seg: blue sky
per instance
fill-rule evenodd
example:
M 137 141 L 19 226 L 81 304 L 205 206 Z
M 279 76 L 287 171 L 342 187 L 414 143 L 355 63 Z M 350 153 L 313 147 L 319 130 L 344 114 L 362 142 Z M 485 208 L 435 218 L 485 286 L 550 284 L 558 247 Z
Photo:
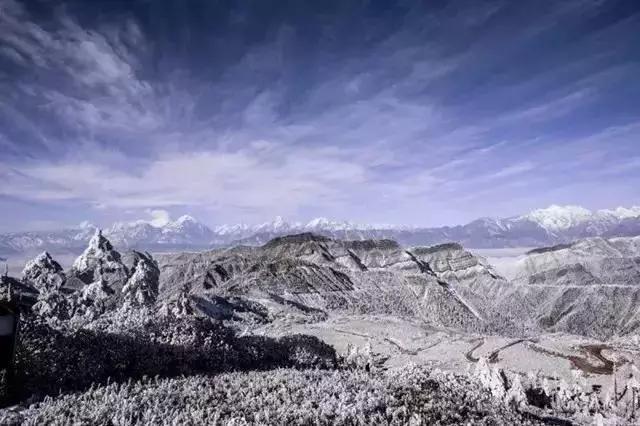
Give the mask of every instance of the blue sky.
M 99 224 L 148 217 L 151 210 L 167 210 L 172 216 L 189 213 L 209 224 L 266 221 L 279 214 L 294 221 L 320 216 L 364 222 L 424 225 L 458 224 L 482 216 L 510 216 L 555 203 L 601 208 L 640 203 L 640 2 L 634 1 L 342 1 L 27 1 L 0 1 L 0 210 L 3 218 L 0 231 L 53 228 L 89 220 Z

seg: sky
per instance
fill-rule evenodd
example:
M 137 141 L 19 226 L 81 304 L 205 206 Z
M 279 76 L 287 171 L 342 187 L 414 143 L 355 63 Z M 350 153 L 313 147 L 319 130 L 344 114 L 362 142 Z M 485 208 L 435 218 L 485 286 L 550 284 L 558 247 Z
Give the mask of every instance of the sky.
M 0 231 L 52 229 L 89 221 L 100 224 L 145 218 L 159 223 L 186 213 L 208 224 L 265 222 L 278 215 L 301 222 L 318 216 L 364 223 L 387 223 L 433 226 L 464 223 L 483 216 L 508 217 L 553 204 L 580 205 L 593 209 L 640 204 L 640 1 L 573 0 L 560 1 L 418 1 L 284 0 L 239 1 L 0 0 Z

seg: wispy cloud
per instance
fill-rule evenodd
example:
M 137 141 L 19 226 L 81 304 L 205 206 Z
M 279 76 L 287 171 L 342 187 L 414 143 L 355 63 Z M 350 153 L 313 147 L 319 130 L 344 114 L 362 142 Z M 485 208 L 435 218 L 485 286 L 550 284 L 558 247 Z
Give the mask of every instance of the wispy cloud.
M 130 8 L 124 4 L 98 10 L 90 2 L 48 3 L 37 12 L 26 2 L 6 0 L 0 6 L 0 148 L 0 198 L 78 209 L 90 216 L 150 212 L 156 224 L 182 208 L 213 215 L 209 220 L 263 220 L 274 213 L 299 217 L 322 215 L 374 222 L 450 223 L 487 215 L 502 215 L 552 202 L 563 203 L 561 188 L 592 182 L 602 176 L 618 184 L 620 199 L 636 196 L 621 180 L 635 174 L 640 129 L 634 119 L 640 112 L 634 48 L 629 32 L 640 15 L 632 11 L 620 17 L 607 2 L 574 1 L 542 5 L 537 2 L 464 2 L 426 10 L 419 2 L 389 2 L 384 14 L 373 4 L 353 5 L 353 13 L 343 14 L 332 6 L 310 5 L 304 13 L 294 14 L 282 3 L 257 15 L 253 4 L 203 11 L 202 19 L 195 19 L 188 3 L 173 4 L 180 13 L 170 14 L 156 1 Z M 596 207 L 605 190 L 596 189 L 570 201 Z M 14 224 L 20 223 L 19 202 L 11 205 Z M 499 204 L 500 196 L 516 202 Z
M 101 208 L 140 208 L 182 206 L 218 206 L 229 205 L 244 209 L 259 211 L 263 210 L 293 214 L 299 204 L 314 201 L 332 205 L 340 204 L 342 200 L 342 189 L 365 183 L 365 170 L 362 166 L 351 163 L 336 152 L 326 149 L 313 150 L 302 149 L 290 152 L 279 152 L 273 156 L 265 157 L 255 150 L 231 153 L 219 152 L 204 152 L 175 155 L 152 162 L 145 170 L 128 172 L 113 170 L 100 165 L 69 163 L 27 166 L 19 173 L 12 169 L 5 173 L 0 191 L 2 195 L 25 197 L 40 201 L 53 200 L 75 200 L 89 203 Z

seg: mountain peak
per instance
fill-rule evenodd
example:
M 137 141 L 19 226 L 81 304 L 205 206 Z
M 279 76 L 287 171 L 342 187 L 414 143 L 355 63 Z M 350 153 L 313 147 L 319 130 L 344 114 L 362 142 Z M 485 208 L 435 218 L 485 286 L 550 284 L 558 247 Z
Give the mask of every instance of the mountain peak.
M 95 232 L 93 236 L 89 242 L 89 246 L 97 248 L 102 247 L 108 245 L 110 245 L 110 242 L 103 236 L 103 232 L 101 228 L 96 228 Z
M 73 275 L 77 276 L 80 280 L 88 284 L 104 276 L 113 276 L 121 280 L 127 275 L 126 267 L 121 261 L 121 256 L 113 247 L 110 241 L 102 234 L 102 230 L 98 228 L 89 242 L 88 246 L 85 250 L 74 262 L 71 269 Z
M 195 218 L 189 215 L 183 215 L 174 221 L 170 222 L 161 228 L 160 239 L 157 241 L 164 244 L 186 244 L 193 243 L 201 245 L 209 244 L 215 234 L 205 225 L 196 220 Z
M 175 223 L 180 224 L 188 222 L 195 223 L 197 223 L 197 220 L 193 217 L 189 215 L 186 214 L 181 216 L 175 221 Z
M 326 226 L 331 222 L 326 218 L 324 217 L 319 217 L 313 219 L 308 222 L 306 226 L 312 228 Z
M 59 263 L 58 264 L 46 250 L 33 259 L 27 262 L 22 272 L 24 280 L 30 283 L 40 291 L 44 290 L 59 289 L 63 284 L 66 278 L 62 268 Z
M 276 216 L 273 221 L 264 223 L 255 227 L 256 230 L 279 231 L 287 230 L 291 227 L 287 221 L 281 216 Z
M 165 232 L 174 232 L 177 230 L 181 230 L 189 228 L 205 227 L 193 217 L 189 215 L 182 215 L 177 219 L 168 223 L 161 228 Z
M 589 210 L 582 207 L 573 205 L 561 206 L 555 204 L 546 208 L 534 210 L 523 218 L 537 223 L 545 229 L 554 231 L 567 229 L 592 218 L 594 214 Z

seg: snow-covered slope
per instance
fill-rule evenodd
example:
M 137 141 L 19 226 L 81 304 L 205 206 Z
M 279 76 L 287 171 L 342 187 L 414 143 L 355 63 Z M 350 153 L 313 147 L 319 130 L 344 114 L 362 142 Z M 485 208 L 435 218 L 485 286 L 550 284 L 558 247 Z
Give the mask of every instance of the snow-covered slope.
M 214 237 L 214 233 L 205 225 L 199 222 L 194 218 L 188 215 L 184 215 L 176 220 L 168 223 L 160 229 L 160 235 L 156 242 L 160 244 L 177 245 L 210 245 Z
M 551 331 L 559 331 L 601 338 L 609 338 L 615 335 L 622 335 L 640 330 L 640 237 L 606 239 L 597 237 L 578 241 L 574 243 L 533 250 L 516 262 L 514 277 L 508 286 L 493 286 L 488 289 L 488 295 L 494 300 L 497 307 L 518 323 Z
M 543 228 L 549 231 L 559 231 L 568 229 L 579 225 L 593 218 L 593 213 L 587 209 L 577 206 L 564 206 L 553 205 L 547 208 L 535 210 L 521 218 L 538 224 Z
M 571 285 L 575 286 L 595 284 L 600 285 L 640 285 L 640 237 L 606 239 L 597 237 L 583 240 L 570 244 L 533 250 L 516 264 L 517 271 L 514 281 L 521 284 L 538 285 Z

